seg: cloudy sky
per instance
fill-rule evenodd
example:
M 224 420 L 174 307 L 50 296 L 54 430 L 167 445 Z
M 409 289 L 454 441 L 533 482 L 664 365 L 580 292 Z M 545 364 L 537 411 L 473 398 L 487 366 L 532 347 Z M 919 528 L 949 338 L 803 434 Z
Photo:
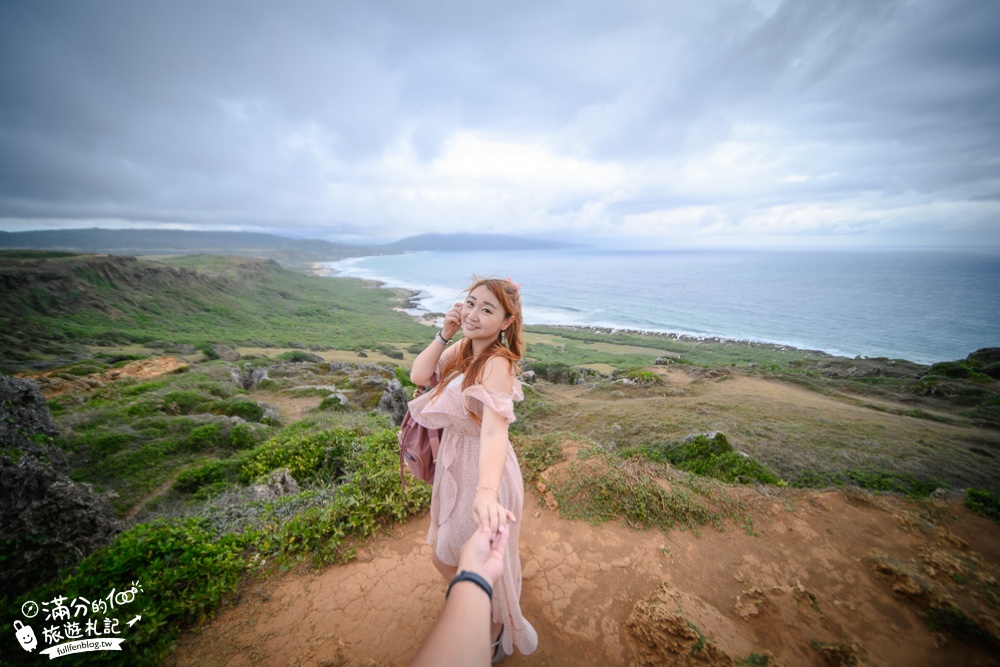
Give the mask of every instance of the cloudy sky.
M 65 227 L 156 227 L 257 230 L 349 242 L 388 241 L 425 232 L 489 232 L 631 246 L 712 245 L 1000 245 L 1000 2 L 993 0 L 564 0 L 213 1 L 207 0 L 3 0 L 0 4 L 0 229 L 10 231 Z

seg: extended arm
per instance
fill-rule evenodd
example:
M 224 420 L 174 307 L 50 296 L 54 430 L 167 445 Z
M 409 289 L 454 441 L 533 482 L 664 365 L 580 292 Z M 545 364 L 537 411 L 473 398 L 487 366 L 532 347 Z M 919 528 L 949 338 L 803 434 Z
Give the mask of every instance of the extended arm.
M 477 489 L 473 506 L 473 517 L 478 526 L 489 525 L 492 533 L 496 533 L 501 525 L 505 526 L 510 521 L 516 521 L 515 515 L 499 504 L 499 490 L 505 466 L 509 444 L 508 424 L 505 418 L 497 413 L 488 406 L 484 406 L 480 435 L 479 470 Z M 513 390 L 514 370 L 511 363 L 502 357 L 494 357 L 487 362 L 484 370 L 482 383 L 485 389 L 511 394 Z
M 490 618 L 491 610 L 490 597 L 477 585 L 466 580 L 452 586 L 443 611 L 424 643 L 411 663 L 412 667 L 486 665 L 490 664 Z M 486 579 L 491 585 L 495 585 L 503 570 L 503 558 L 509 534 L 505 529 L 491 542 L 489 532 L 483 526 L 467 541 L 460 552 L 458 569 L 478 574 Z

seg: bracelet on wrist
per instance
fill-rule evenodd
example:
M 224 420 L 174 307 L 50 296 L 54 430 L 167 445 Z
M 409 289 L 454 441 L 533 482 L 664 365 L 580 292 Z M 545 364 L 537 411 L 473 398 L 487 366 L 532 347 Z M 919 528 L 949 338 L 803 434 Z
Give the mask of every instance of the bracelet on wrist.
M 498 496 L 499 496 L 499 492 L 496 488 L 489 486 L 477 486 L 476 489 L 477 492 L 481 490 L 488 490 L 492 491 Z
M 447 347 L 450 343 L 450 339 L 445 339 L 443 335 L 443 331 L 439 330 L 435 335 L 433 339 Z
M 450 594 L 451 588 L 457 583 L 464 581 L 468 581 L 476 584 L 486 593 L 492 602 L 492 598 L 493 590 L 489 583 L 481 576 L 473 572 L 461 570 L 449 584 L 446 594 L 446 600 Z

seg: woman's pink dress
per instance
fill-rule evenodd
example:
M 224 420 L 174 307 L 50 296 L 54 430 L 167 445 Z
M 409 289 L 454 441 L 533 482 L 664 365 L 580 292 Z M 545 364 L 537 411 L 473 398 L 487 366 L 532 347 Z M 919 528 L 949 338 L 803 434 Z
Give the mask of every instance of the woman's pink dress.
M 478 383 L 463 391 L 461 387 L 463 377 L 459 376 L 448 384 L 439 396 L 433 389 L 409 402 L 410 415 L 419 423 L 429 428 L 444 428 L 437 461 L 432 496 L 428 540 L 440 562 L 454 566 L 458 564 L 460 548 L 477 528 L 471 512 L 478 482 L 480 439 L 480 425 L 468 415 L 466 407 L 481 417 L 485 404 L 511 424 L 515 419 L 512 403 L 524 399 L 520 383 L 515 379 L 512 394 L 488 390 Z M 517 521 L 509 524 L 510 534 L 504 561 L 504 572 L 494 589 L 492 612 L 494 622 L 503 622 L 504 629 L 501 639 L 506 654 L 513 655 L 513 645 L 523 654 L 533 653 L 537 646 L 537 633 L 521 613 L 520 602 L 522 576 L 518 548 L 524 494 L 522 477 L 518 461 L 510 444 L 499 490 L 499 503 L 517 516 Z

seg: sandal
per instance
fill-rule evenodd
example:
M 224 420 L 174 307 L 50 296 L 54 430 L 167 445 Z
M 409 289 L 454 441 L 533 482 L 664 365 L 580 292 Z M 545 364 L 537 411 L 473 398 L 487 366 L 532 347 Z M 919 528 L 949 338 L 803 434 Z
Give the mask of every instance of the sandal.
M 501 639 L 504 631 L 504 626 L 502 625 L 496 641 L 492 645 L 493 650 L 492 659 L 492 664 L 498 663 L 505 659 L 508 655 L 502 645 Z

